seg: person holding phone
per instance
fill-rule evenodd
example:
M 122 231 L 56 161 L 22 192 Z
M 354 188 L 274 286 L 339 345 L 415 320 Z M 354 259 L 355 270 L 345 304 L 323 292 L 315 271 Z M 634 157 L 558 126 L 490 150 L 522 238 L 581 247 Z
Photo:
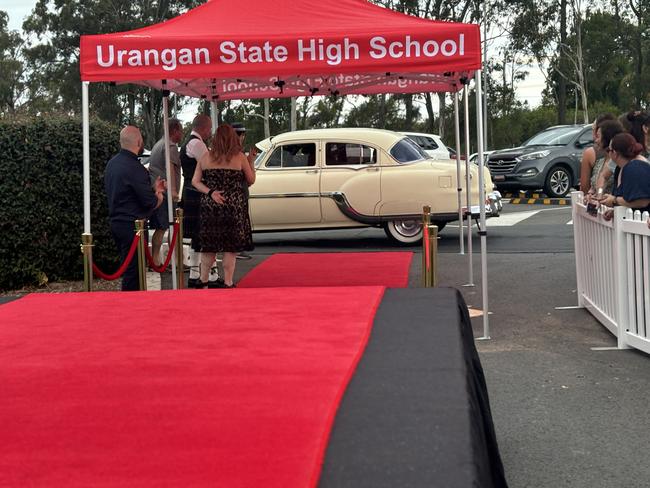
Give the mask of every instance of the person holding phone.
M 171 118 L 168 125 L 169 133 L 169 149 L 171 168 L 171 182 L 167 182 L 171 190 L 174 208 L 180 199 L 179 191 L 181 176 L 181 164 L 178 146 L 184 136 L 181 122 L 177 119 Z M 152 237 L 152 256 L 156 266 L 160 266 L 163 261 L 160 256 L 160 252 L 165 232 L 169 229 L 170 223 L 168 212 L 167 197 L 165 193 L 163 202 L 150 218 L 149 222 L 150 228 L 155 230 Z M 149 170 L 152 180 L 157 178 L 166 179 L 166 152 L 164 136 L 154 144 L 149 160 Z
M 616 163 L 615 184 L 613 192 L 602 197 L 601 204 L 610 207 L 623 206 L 637 210 L 650 212 L 650 163 L 639 155 L 643 154 L 644 148 L 631 134 L 622 133 L 615 136 L 607 149 L 612 160 Z
M 125 126 L 120 133 L 120 152 L 111 159 L 107 164 L 104 177 L 104 183 L 107 196 L 111 231 L 121 257 L 122 263 L 126 259 L 135 235 L 135 220 L 146 219 L 157 209 L 162 205 L 165 188 L 165 182 L 157 176 L 152 187 L 149 174 L 139 161 L 138 156 L 144 148 L 144 143 L 140 130 L 134 126 Z M 134 291 L 139 289 L 137 259 L 132 259 L 125 272 L 122 279 L 122 291 Z

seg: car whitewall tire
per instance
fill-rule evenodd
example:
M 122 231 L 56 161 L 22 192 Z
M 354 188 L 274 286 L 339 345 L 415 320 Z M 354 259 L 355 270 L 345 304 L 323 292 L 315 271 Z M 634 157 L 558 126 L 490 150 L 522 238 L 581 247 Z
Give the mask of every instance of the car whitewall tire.
M 386 233 L 389 238 L 395 242 L 404 245 L 418 244 L 422 238 L 422 225 L 421 221 L 415 220 L 402 220 L 400 221 L 391 221 L 386 223 L 384 227 Z

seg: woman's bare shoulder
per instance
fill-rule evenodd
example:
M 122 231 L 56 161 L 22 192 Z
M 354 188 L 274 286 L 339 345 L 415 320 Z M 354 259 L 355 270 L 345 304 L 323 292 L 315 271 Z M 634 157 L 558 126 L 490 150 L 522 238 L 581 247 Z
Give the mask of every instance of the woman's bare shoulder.
M 204 169 L 215 161 L 212 160 L 214 159 L 210 151 L 206 151 L 199 159 L 198 162 L 201 166 Z
M 238 165 L 240 165 L 242 167 L 244 166 L 242 165 L 248 164 L 248 160 L 246 156 L 243 152 L 239 152 L 233 159 L 234 160 L 236 160 Z
M 597 154 L 596 149 L 592 146 L 587 148 L 583 151 L 583 153 L 582 157 L 584 161 L 587 161 L 592 163 L 595 162 Z

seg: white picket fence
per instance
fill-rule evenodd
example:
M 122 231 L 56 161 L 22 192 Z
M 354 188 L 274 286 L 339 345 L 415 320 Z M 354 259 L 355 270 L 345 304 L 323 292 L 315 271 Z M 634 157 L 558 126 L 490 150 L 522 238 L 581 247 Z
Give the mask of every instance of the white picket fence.
M 616 206 L 613 219 L 608 221 L 603 218 L 602 208 L 595 217 L 587 213 L 582 192 L 573 192 L 572 199 L 578 302 L 579 306 L 584 307 L 618 338 L 618 348 L 633 347 L 650 354 L 650 229 L 648 225 L 648 214 Z

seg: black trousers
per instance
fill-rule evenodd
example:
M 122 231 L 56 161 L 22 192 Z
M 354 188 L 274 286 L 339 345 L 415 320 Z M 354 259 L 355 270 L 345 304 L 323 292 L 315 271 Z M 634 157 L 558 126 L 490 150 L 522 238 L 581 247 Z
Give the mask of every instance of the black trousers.
M 120 255 L 121 263 L 123 263 L 127 256 L 133 241 L 135 234 L 135 222 L 125 222 L 113 221 L 111 224 L 111 232 L 118 249 Z M 135 291 L 139 290 L 138 262 L 137 251 L 122 277 L 122 291 Z M 145 231 L 144 235 L 146 240 L 147 233 Z

